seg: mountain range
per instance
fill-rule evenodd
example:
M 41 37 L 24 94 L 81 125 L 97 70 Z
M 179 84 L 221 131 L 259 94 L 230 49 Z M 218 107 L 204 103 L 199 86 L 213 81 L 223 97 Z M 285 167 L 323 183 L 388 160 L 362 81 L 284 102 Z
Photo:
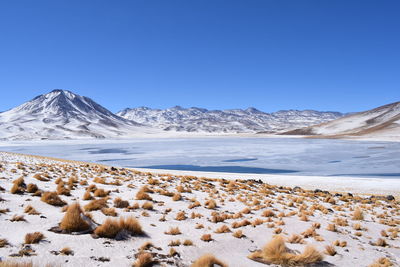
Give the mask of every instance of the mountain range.
M 263 112 L 254 108 L 243 109 L 211 110 L 196 107 L 184 108 L 177 106 L 167 109 L 154 109 L 147 107 L 127 108 L 115 114 L 89 98 L 75 94 L 67 90 L 56 89 L 46 94 L 40 95 L 29 101 L 8 111 L 0 112 L 0 140 L 72 139 L 93 138 L 126 138 L 150 134 L 183 133 L 217 134 L 230 133 L 249 133 L 288 134 L 339 137 L 351 135 L 367 135 L 375 133 L 398 134 L 399 130 L 400 102 L 395 103 L 372 110 L 349 115 L 338 112 L 324 112 L 312 110 L 284 110 L 271 113 Z
M 353 137 L 359 137 L 382 138 L 394 140 L 398 140 L 400 136 L 400 102 L 395 102 L 370 110 L 349 115 L 335 120 L 303 128 L 293 130 L 283 133 L 287 135 L 304 135 L 316 137 L 330 138 Z
M 306 110 L 302 111 L 296 110 L 286 110 L 270 113 L 263 112 L 254 108 L 240 109 L 216 110 L 209 110 L 195 107 L 189 108 L 184 108 L 177 106 L 171 108 L 162 110 L 160 109 L 153 109 L 146 107 L 142 107 L 130 109 L 128 108 L 117 113 L 117 115 L 129 120 L 135 121 L 142 124 L 161 129 L 165 131 L 192 132 L 219 133 L 255 133 L 259 132 L 270 133 L 312 125 L 336 119 L 344 115 L 338 112 L 322 112 L 311 110 Z

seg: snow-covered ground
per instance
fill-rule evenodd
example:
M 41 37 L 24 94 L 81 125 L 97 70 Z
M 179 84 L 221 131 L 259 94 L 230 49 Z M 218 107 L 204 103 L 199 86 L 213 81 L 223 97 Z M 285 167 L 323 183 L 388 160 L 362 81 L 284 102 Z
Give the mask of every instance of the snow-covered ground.
M 2 152 L 0 156 L 1 173 L 0 184 L 2 188 L 0 206 L 0 239 L 6 239 L 9 244 L 0 249 L 0 256 L 3 260 L 28 249 L 23 245 L 25 233 L 42 232 L 46 238 L 37 244 L 29 245 L 31 256 L 15 257 L 13 261 L 32 261 L 42 266 L 46 263 L 58 264 L 62 266 L 131 266 L 141 246 L 148 240 L 156 247 L 146 250 L 165 266 L 190 266 L 193 261 L 205 253 L 211 253 L 230 266 L 266 266 L 246 258 L 250 253 L 262 248 L 278 231 L 287 240 L 294 234 L 299 234 L 303 242 L 285 244 L 292 250 L 303 251 L 307 244 L 313 244 L 316 249 L 324 254 L 325 246 L 340 243 L 335 248 L 337 254 L 333 256 L 325 255 L 323 266 L 367 266 L 379 258 L 386 257 L 397 267 L 400 263 L 400 242 L 398 237 L 400 217 L 398 201 L 354 196 L 340 195 L 274 186 L 247 180 L 228 181 L 184 176 L 141 173 L 126 169 L 113 169 L 109 167 L 70 161 L 20 155 Z M 90 234 L 73 235 L 56 233 L 48 230 L 58 225 L 64 216 L 63 208 L 53 206 L 41 201 L 40 197 L 22 190 L 21 194 L 12 194 L 13 181 L 22 176 L 26 185 L 34 183 L 43 191 L 55 191 L 61 178 L 68 189 L 71 176 L 77 180 L 71 184 L 70 196 L 60 195 L 61 199 L 70 204 L 78 201 L 83 207 L 90 202 L 82 198 L 90 184 L 110 192 L 106 202 L 111 208 L 117 196 L 128 201 L 130 208 L 115 208 L 118 217 L 134 216 L 138 219 L 146 235 L 129 237 L 124 240 L 96 238 Z M 143 185 L 149 186 L 153 210 L 146 210 L 141 207 L 147 200 L 137 200 L 136 195 Z M 179 255 L 170 256 L 170 241 L 178 240 L 182 242 L 187 239 L 193 242 L 192 246 L 174 246 Z M 91 212 L 93 220 L 100 225 L 108 217 L 99 210 Z M 32 216 L 23 212 L 29 204 L 41 214 Z M 362 220 L 355 220 L 352 215 L 357 207 L 364 213 Z M 68 246 L 75 254 L 68 256 L 57 253 Z M 172 227 L 178 227 L 181 233 L 177 235 L 165 234 Z M 233 236 L 232 231 L 243 230 L 244 237 L 238 238 Z M 174 194 L 180 192 L 181 198 L 175 202 L 167 192 Z M 12 221 L 13 215 L 24 215 L 25 221 Z M 206 207 L 206 200 L 216 200 L 216 207 Z M 224 224 L 232 232 L 216 233 Z M 207 242 L 200 239 L 205 234 L 211 234 L 212 241 Z M 226 217 L 224 221 L 213 222 L 218 214 Z M 327 230 L 328 224 L 336 224 L 336 231 Z M 246 219 L 251 225 L 235 227 Z M 48 180 L 42 181 L 34 177 L 39 173 Z M 177 220 L 178 213 L 185 215 L 182 220 Z M 200 206 L 189 208 L 196 200 Z M 307 238 L 307 229 L 313 234 Z

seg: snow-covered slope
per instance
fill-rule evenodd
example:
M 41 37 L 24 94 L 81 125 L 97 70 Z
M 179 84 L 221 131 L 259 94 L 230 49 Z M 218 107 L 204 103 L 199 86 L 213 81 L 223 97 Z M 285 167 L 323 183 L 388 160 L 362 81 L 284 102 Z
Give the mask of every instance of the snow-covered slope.
M 193 107 L 188 109 L 177 106 L 165 110 L 142 107 L 130 109 L 128 108 L 116 113 L 121 117 L 138 122 L 145 125 L 150 125 L 164 130 L 171 131 L 202 132 L 226 132 L 230 133 L 251 132 L 275 132 L 317 124 L 336 119 L 344 115 L 342 113 L 334 112 L 320 112 L 312 110 L 306 110 L 302 111 L 294 110 L 287 110 L 270 113 L 266 113 L 253 108 L 243 109 L 217 110 L 210 110 Z
M 16 140 L 21 139 L 57 139 L 80 138 L 95 138 L 116 137 L 125 136 L 140 131 L 149 131 L 148 127 L 143 126 L 115 115 L 89 98 L 77 95 L 69 91 L 56 89 L 50 92 L 50 93 L 38 96 L 30 101 L 8 111 L 0 113 L 0 139 Z
M 291 131 L 285 134 L 296 134 L 315 135 L 339 137 L 342 136 L 358 136 L 375 137 L 396 138 L 400 138 L 400 102 L 396 102 L 391 104 L 386 105 L 370 110 L 350 115 L 327 123 L 323 123 L 319 125 Z

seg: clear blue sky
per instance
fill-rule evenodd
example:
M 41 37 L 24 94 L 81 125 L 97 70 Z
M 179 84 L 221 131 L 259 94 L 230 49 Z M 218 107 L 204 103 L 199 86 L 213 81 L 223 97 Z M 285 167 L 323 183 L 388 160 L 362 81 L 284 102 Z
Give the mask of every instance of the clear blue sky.
M 400 100 L 400 0 L 337 0 L 293 1 L 273 0 L 158 0 L 106 0 L 6 0 L 0 2 L 0 110 L 6 110 L 55 88 L 67 89 L 92 98 L 114 112 L 126 107 L 146 106 L 164 108 L 179 105 L 186 107 L 196 106 L 214 109 L 255 107 L 265 111 L 274 111 L 282 109 L 307 109 L 349 111 L 359 111 Z

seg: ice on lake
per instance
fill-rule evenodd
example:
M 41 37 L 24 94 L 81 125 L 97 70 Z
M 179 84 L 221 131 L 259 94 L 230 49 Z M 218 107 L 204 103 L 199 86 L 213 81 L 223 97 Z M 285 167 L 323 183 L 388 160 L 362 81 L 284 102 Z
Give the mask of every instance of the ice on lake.
M 53 141 L 25 142 L 11 142 L 1 146 L 0 150 L 14 152 L 101 163 L 115 166 L 186 170 L 211 171 L 219 172 L 291 174 L 305 175 L 354 176 L 392 178 L 400 178 L 400 143 L 392 142 L 384 142 L 287 138 L 248 138 L 221 137 L 217 138 L 181 138 L 177 139 L 165 138 L 152 139 L 146 138 L 125 140 Z

